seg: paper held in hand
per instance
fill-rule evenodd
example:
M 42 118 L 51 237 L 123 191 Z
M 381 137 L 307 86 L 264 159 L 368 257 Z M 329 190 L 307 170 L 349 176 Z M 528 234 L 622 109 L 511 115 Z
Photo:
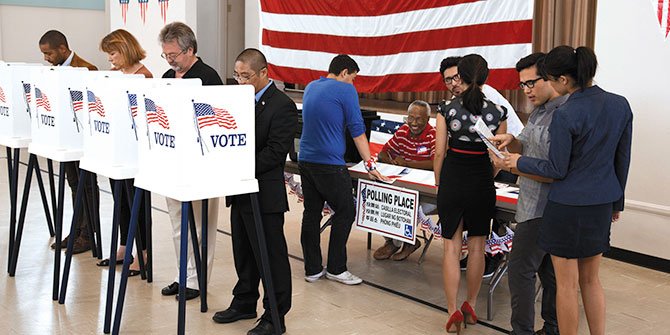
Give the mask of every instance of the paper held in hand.
M 497 156 L 502 159 L 505 157 L 489 139 L 494 136 L 492 132 L 480 117 L 475 124 L 474 127 L 476 131 L 482 140 L 491 151 Z

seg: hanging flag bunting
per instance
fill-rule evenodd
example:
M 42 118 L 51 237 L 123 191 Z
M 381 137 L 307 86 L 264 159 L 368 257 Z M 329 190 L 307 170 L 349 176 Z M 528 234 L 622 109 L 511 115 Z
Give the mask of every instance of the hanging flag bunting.
M 140 9 L 140 14 L 143 24 L 147 23 L 146 22 L 146 15 L 148 8 L 148 4 L 149 0 L 138 0 L 139 5 Z
M 121 12 L 123 20 L 124 26 L 126 23 L 126 21 L 129 2 L 131 0 L 119 0 L 119 3 L 121 8 Z
M 659 25 L 666 39 L 670 33 L 670 0 L 652 0 L 652 2 L 657 2 L 657 14 Z
M 168 8 L 169 0 L 158 0 L 161 13 L 161 16 L 164 22 L 164 25 L 166 22 Z

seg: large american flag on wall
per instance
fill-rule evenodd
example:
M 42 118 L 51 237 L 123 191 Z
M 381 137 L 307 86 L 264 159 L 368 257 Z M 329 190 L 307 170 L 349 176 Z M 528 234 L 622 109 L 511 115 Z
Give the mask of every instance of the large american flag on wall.
M 316 1 L 294 0 L 261 0 L 261 48 L 269 62 L 270 77 L 292 83 L 305 84 L 326 73 L 331 60 L 336 54 L 348 54 L 356 60 L 361 70 L 354 84 L 360 92 L 412 92 L 445 90 L 439 72 L 440 61 L 446 57 L 478 53 L 486 59 L 491 69 L 487 83 L 499 89 L 515 89 L 519 79 L 515 67 L 516 61 L 532 52 L 533 0 L 332 0 Z

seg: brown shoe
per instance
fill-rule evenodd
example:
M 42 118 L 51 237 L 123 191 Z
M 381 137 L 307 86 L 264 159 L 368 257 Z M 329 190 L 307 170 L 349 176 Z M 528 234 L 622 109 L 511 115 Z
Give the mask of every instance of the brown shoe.
M 67 246 L 67 244 L 69 236 L 63 239 L 61 243 L 61 249 L 65 249 Z M 56 243 L 54 242 L 50 245 L 51 249 L 55 249 L 56 245 Z
M 401 251 L 395 254 L 390 258 L 395 261 L 400 261 L 404 260 L 421 246 L 421 242 L 418 240 L 416 240 L 416 244 L 412 245 L 408 243 L 404 243 Z
M 91 250 L 91 246 L 89 240 L 82 236 L 80 236 L 75 239 L 73 248 L 72 252 L 73 254 L 77 254 L 85 252 L 89 250 Z
M 377 260 L 384 260 L 389 258 L 401 248 L 396 246 L 395 246 L 393 242 L 393 240 L 386 240 L 385 244 L 374 252 L 373 257 Z

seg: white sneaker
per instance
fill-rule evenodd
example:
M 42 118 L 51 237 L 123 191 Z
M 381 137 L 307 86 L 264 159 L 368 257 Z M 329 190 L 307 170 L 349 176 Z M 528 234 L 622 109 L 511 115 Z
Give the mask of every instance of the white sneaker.
M 324 267 L 321 272 L 320 272 L 316 274 L 307 276 L 307 275 L 304 277 L 305 281 L 312 283 L 315 282 L 325 275 L 326 275 L 327 271 L 325 267 Z
M 354 275 L 348 271 L 346 271 L 338 275 L 335 275 L 328 272 L 326 275 L 327 279 L 333 280 L 347 285 L 356 285 L 362 283 L 362 279 Z

